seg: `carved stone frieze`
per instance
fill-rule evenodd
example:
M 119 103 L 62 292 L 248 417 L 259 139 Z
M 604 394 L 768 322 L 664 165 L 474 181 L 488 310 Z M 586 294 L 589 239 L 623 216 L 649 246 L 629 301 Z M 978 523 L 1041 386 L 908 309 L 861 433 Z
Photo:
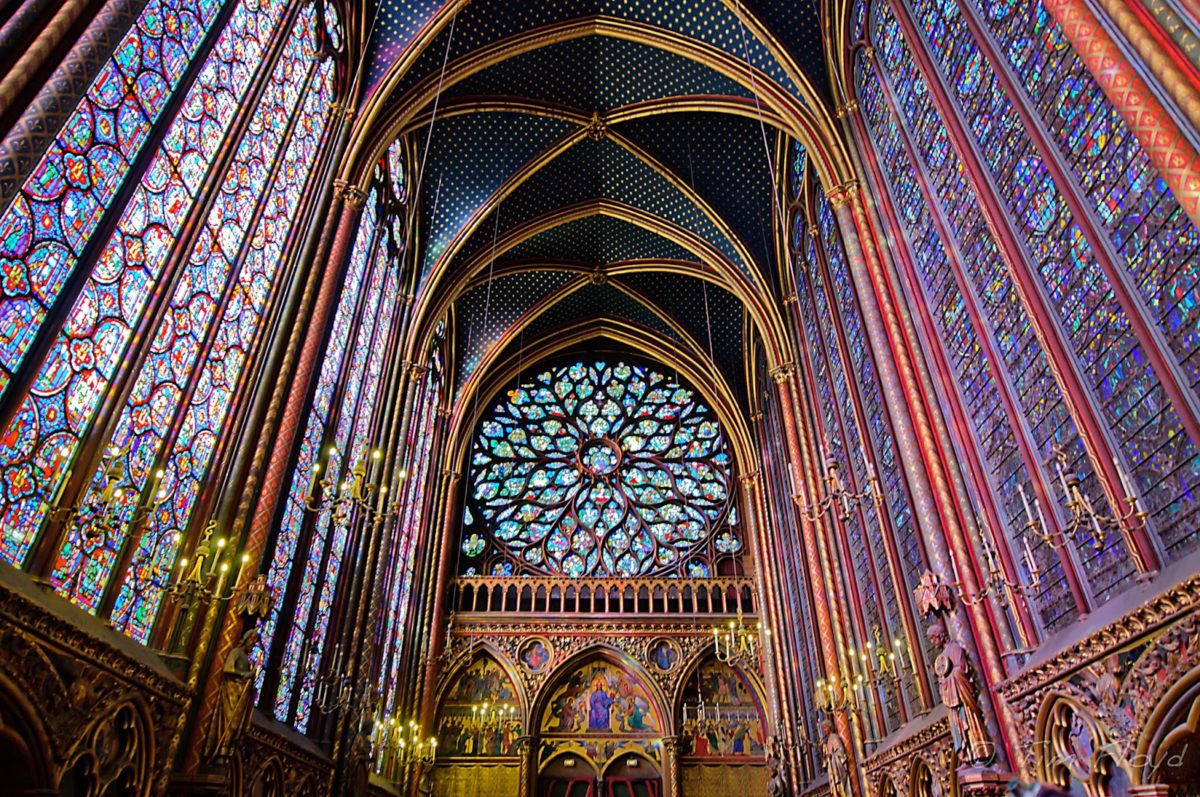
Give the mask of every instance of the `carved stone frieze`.
M 953 745 L 948 719 L 943 716 L 863 760 L 862 769 L 868 794 L 879 794 L 881 784 L 889 777 L 902 794 L 911 794 L 911 776 L 918 758 L 928 767 L 939 786 L 942 794 L 951 794 L 954 764 Z
M 192 693 L 153 658 L 154 654 L 125 640 L 59 598 L 41 594 L 13 570 L 0 579 L 0 691 L 9 692 L 2 697 L 11 705 L 25 707 L 28 721 L 38 729 L 32 752 L 40 758 L 54 784 L 80 760 L 104 760 L 112 771 L 121 770 L 134 795 L 163 792 L 178 741 L 179 720 Z M 121 739 L 120 749 L 114 748 L 113 738 Z
M 1126 615 L 1000 685 L 999 691 L 1017 721 L 1021 771 L 1042 777 L 1047 771 L 1043 753 L 1054 749 L 1053 740 L 1038 738 L 1044 715 L 1059 701 L 1068 701 L 1093 720 L 1117 766 L 1124 768 L 1134 783 L 1138 783 L 1139 741 L 1146 738 L 1157 710 L 1171 689 L 1200 664 L 1195 652 L 1200 648 L 1200 618 L 1195 611 L 1200 602 L 1200 578 L 1191 578 L 1136 607 Z
M 250 725 L 240 749 L 241 794 L 249 794 L 256 779 L 262 777 L 267 768 L 277 768 L 282 781 L 282 793 L 292 797 L 315 797 L 327 794 L 331 785 L 333 770 L 330 760 L 309 742 L 290 738 L 265 726 L 257 720 Z

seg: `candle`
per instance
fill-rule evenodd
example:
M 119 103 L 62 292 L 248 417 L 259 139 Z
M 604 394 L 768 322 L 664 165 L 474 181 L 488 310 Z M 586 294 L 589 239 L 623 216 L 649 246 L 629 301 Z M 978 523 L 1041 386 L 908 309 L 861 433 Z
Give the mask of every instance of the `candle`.
M 236 585 L 241 583 L 243 573 L 246 566 L 250 562 L 250 557 L 249 553 L 243 553 L 241 557 L 236 579 L 234 583 Z
M 1064 470 L 1061 461 L 1056 459 L 1055 464 L 1056 472 L 1059 479 L 1062 490 L 1068 501 L 1073 500 L 1072 492 L 1067 483 Z
M 997 570 L 994 554 L 991 546 L 986 536 L 981 532 L 980 538 L 989 570 L 993 572 Z
M 1018 489 L 1023 506 L 1025 516 L 1028 524 L 1033 524 L 1033 518 L 1027 494 L 1022 483 L 1018 482 Z
M 1127 497 L 1133 505 L 1137 512 L 1143 512 L 1139 495 L 1130 475 L 1121 467 L 1117 458 L 1113 456 L 1113 463 L 1119 476 L 1124 491 Z
M 1040 533 L 1044 534 L 1048 534 L 1049 527 L 1046 523 L 1042 509 L 1039 502 L 1035 496 L 1034 501 L 1034 505 L 1040 526 Z

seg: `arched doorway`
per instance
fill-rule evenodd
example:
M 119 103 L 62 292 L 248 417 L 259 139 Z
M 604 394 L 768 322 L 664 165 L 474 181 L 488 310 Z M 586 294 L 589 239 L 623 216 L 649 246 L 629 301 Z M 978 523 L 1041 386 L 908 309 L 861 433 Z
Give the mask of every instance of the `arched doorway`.
M 564 754 L 556 757 L 544 766 L 539 777 L 539 787 L 536 797 L 662 797 L 664 790 L 663 778 L 656 763 L 644 756 L 632 752 L 625 755 L 618 755 L 609 762 L 601 775 L 596 772 L 593 763 L 584 758 Z
M 603 789 L 599 797 L 663 797 L 663 779 L 655 763 L 644 757 L 636 754 L 622 755 L 611 760 L 605 771 L 603 781 Z

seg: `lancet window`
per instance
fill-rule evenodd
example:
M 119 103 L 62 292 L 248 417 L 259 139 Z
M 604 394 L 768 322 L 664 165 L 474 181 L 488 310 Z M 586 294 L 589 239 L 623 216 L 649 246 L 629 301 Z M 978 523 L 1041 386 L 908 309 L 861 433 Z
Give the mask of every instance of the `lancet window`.
M 0 396 L 4 427 L 0 448 L 0 556 L 47 578 L 56 591 L 143 643 L 149 642 L 184 540 L 207 523 L 201 488 L 219 462 L 225 462 L 267 329 L 294 271 L 294 259 L 335 94 L 335 64 L 312 4 L 237 2 L 219 30 L 209 30 L 220 4 L 152 3 L 145 9 L 0 221 L 10 276 L 0 309 L 22 335 L 4 342 Z M 215 39 L 202 64 L 188 66 L 207 36 Z M 156 125 L 165 127 L 155 146 L 144 147 Z

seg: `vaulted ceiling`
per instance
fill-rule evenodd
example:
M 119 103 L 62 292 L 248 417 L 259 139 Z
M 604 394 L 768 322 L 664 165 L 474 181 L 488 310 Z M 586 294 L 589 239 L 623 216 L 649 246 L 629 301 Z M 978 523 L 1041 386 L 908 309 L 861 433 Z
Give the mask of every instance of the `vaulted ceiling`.
M 429 307 L 427 322 L 452 310 L 458 391 L 484 363 L 501 362 L 581 324 L 604 321 L 689 352 L 719 373 L 732 395 L 745 406 L 752 344 L 787 292 L 780 205 L 795 117 L 828 121 L 830 104 L 818 0 L 557 0 L 473 0 L 444 7 L 428 0 L 383 0 L 371 37 L 364 70 L 363 141 L 405 138 L 417 191 L 419 307 Z

